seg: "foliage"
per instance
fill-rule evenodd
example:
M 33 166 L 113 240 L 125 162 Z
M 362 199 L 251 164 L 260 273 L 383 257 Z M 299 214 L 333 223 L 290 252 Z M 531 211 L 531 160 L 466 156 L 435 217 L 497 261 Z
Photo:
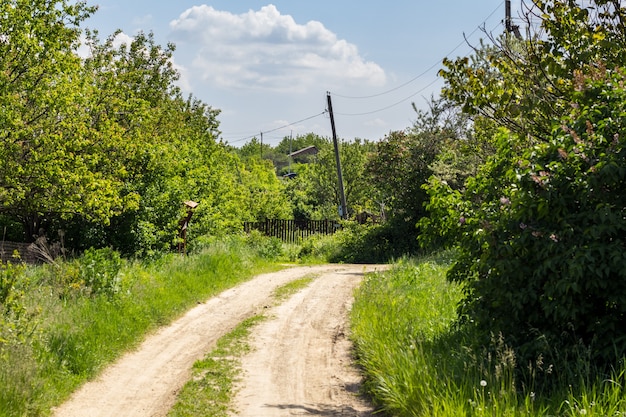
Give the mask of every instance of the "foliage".
M 335 248 L 328 253 L 328 261 L 333 262 L 362 263 L 385 263 L 400 258 L 407 254 L 416 253 L 420 250 L 414 234 L 407 234 L 404 223 L 399 224 L 393 219 L 383 224 L 359 224 L 352 221 L 344 222 L 342 230 L 337 232 L 333 237 Z
M 292 166 L 292 170 L 298 175 L 294 178 L 286 181 L 286 192 L 292 202 L 293 216 L 297 219 L 339 219 L 339 191 L 334 146 L 331 140 L 310 134 L 303 138 L 296 138 L 297 143 L 315 145 L 320 153 L 311 158 L 304 158 Z M 378 206 L 373 195 L 372 188 L 367 182 L 365 174 L 365 166 L 367 159 L 375 147 L 374 143 L 364 140 L 356 139 L 352 141 L 340 141 L 340 157 L 345 194 L 350 215 L 353 216 L 364 210 L 378 212 Z M 286 147 L 283 140 L 276 149 L 283 152 Z
M 50 237 L 63 229 L 67 248 L 81 251 L 91 247 L 111 246 L 125 255 L 151 256 L 176 246 L 180 237 L 180 219 L 187 215 L 182 202 L 192 200 L 200 203 L 187 236 L 190 241 L 206 233 L 219 235 L 241 229 L 242 221 L 287 216 L 291 209 L 271 165 L 243 160 L 218 141 L 219 111 L 192 97 L 184 98 L 177 84 L 179 75 L 173 64 L 174 45 L 157 45 L 152 34 L 137 33 L 130 42 L 117 46 L 119 31 L 100 41 L 97 33 L 81 30 L 81 23 L 97 10 L 82 2 L 13 0 L 3 3 L 1 20 L 4 41 L 0 43 L 0 101 L 2 105 L 2 128 L 0 152 L 0 226 L 6 226 L 8 235 L 31 241 L 43 236 Z M 76 55 L 80 45 L 89 52 L 85 58 Z M 17 223 L 22 224 L 23 234 L 16 231 Z
M 28 321 L 27 311 L 23 302 L 24 293 L 22 288 L 24 285 L 24 266 L 19 264 L 15 265 L 9 262 L 5 263 L 0 263 L 0 365 L 4 362 L 4 355 L 7 349 L 10 349 L 13 344 L 22 342 L 30 327 Z
M 110 132 L 99 130 L 88 124 L 90 104 L 88 100 L 90 85 L 83 82 L 80 59 L 73 53 L 79 42 L 80 33 L 79 26 L 94 10 L 83 2 L 14 0 L 2 2 L 1 23 L 3 40 L 0 44 L 0 102 L 2 110 L 2 133 L 0 137 L 0 211 L 20 221 L 24 225 L 27 239 L 39 234 L 40 217 L 53 213 L 64 218 L 76 213 L 90 220 L 104 222 L 128 204 L 118 193 L 122 185 L 119 171 L 102 169 L 102 155 L 111 143 Z
M 0 361 L 0 416 L 44 415 L 80 385 L 125 351 L 137 345 L 147 333 L 167 323 L 194 305 L 258 273 L 278 268 L 257 256 L 256 250 L 247 245 L 243 237 L 220 240 L 215 239 L 207 247 L 185 257 L 172 254 L 157 259 L 122 263 L 117 277 L 124 276 L 124 293 L 115 293 L 115 297 L 93 296 L 86 288 L 72 292 L 72 297 L 59 297 L 65 283 L 58 279 L 59 270 L 64 270 L 79 281 L 81 267 L 92 282 L 102 283 L 101 288 L 109 288 L 106 283 L 119 282 L 112 277 L 119 266 L 117 253 L 108 250 L 90 250 L 86 256 L 76 261 L 57 261 L 59 267 L 48 265 L 27 268 L 11 266 L 10 279 L 16 282 L 17 291 L 11 293 L 30 316 L 23 315 L 29 325 L 18 343 L 0 347 L 5 358 Z M 37 331 L 32 331 L 32 320 L 30 313 L 38 310 Z M 19 274 L 21 278 L 12 279 Z
M 102 294 L 112 298 L 121 290 L 119 273 L 122 266 L 122 262 L 119 253 L 110 248 L 97 249 L 91 248 L 84 252 L 78 262 L 80 276 L 84 281 L 85 285 L 89 287 L 91 295 Z
M 458 107 L 448 100 L 431 98 L 428 111 L 418 110 L 414 105 L 416 116 L 413 126 L 405 131 L 392 132 L 377 144 L 376 152 L 368 159 L 366 170 L 370 182 L 377 192 L 379 202 L 382 206 L 389 221 L 382 232 L 392 241 L 398 243 L 395 254 L 416 253 L 418 246 L 416 242 L 418 231 L 416 224 L 426 213 L 425 205 L 429 197 L 423 187 L 433 175 L 456 189 L 461 188 L 464 179 L 475 171 L 486 148 L 484 140 L 478 135 L 473 135 L 472 126 L 468 117 L 460 112 Z
M 439 150 L 438 144 L 433 141 L 421 141 L 418 136 L 402 132 L 392 132 L 377 144 L 377 151 L 373 157 L 368 163 L 368 172 L 373 184 L 381 193 L 385 203 L 385 209 L 388 216 L 406 219 L 406 223 L 414 225 L 424 213 L 423 203 L 426 199 L 426 193 L 420 188 L 432 174 L 431 165 Z
M 256 251 L 257 254 L 262 258 L 270 260 L 278 260 L 283 254 L 283 244 L 281 240 L 275 237 L 270 237 L 264 236 L 258 231 L 254 230 L 247 236 L 247 244 Z
M 561 379 L 551 394 L 537 390 L 536 383 L 540 373 L 549 371 L 548 364 L 539 359 L 530 363 L 520 362 L 513 349 L 505 343 L 504 338 L 495 335 L 482 347 L 475 348 L 473 340 L 476 336 L 471 327 L 460 330 L 454 326 L 456 303 L 463 297 L 462 286 L 446 280 L 446 271 L 454 258 L 454 252 L 443 252 L 426 258 L 401 260 L 388 272 L 368 275 L 357 292 L 351 313 L 351 327 L 357 358 L 366 376 L 365 388 L 382 410 L 389 411 L 395 416 L 431 416 L 446 417 L 469 416 L 619 416 L 626 412 L 626 400 L 624 363 L 617 367 L 609 376 L 595 379 L 583 372 L 579 374 L 579 384 L 571 385 L 567 379 Z M 582 371 L 591 365 L 585 354 L 572 358 L 568 366 Z M 531 368 L 530 378 L 523 379 L 515 370 L 519 367 Z
M 292 203 L 289 199 L 286 193 L 286 184 L 277 177 L 271 164 L 267 161 L 260 161 L 254 159 L 245 161 L 244 169 L 241 169 L 242 187 L 245 194 L 242 199 L 245 203 L 249 213 L 243 220 L 256 221 L 261 221 L 267 219 L 287 219 L 292 218 Z M 242 206 L 232 208 L 235 210 L 242 211 Z
M 468 179 L 463 190 L 455 190 L 436 180 L 431 182 L 430 218 L 421 224 L 432 238 L 459 247 L 459 257 L 449 274 L 451 279 L 464 283 L 465 299 L 460 305 L 461 323 L 476 329 L 480 343 L 488 343 L 492 335 L 501 333 L 523 363 L 534 363 L 540 356 L 561 375 L 546 376 L 547 384 L 556 379 L 578 384 L 581 372 L 567 364 L 584 352 L 589 356 L 592 373 L 606 371 L 617 364 L 626 348 L 625 318 L 626 292 L 624 245 L 624 185 L 626 170 L 624 163 L 624 89 L 625 73 L 622 68 L 625 38 L 622 26 L 626 11 L 610 2 L 597 0 L 592 10 L 567 1 L 534 2 L 543 20 L 544 36 L 520 42 L 504 38 L 490 57 L 490 70 L 470 65 L 467 59 L 446 62 L 447 70 L 442 72 L 448 83 L 444 93 L 471 114 L 480 114 L 505 128 L 496 135 L 497 152 L 474 178 Z

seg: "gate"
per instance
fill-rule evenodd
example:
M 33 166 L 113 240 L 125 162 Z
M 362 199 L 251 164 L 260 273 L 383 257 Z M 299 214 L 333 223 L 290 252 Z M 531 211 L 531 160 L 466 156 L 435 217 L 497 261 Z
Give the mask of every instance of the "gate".
M 317 234 L 325 235 L 329 235 L 334 233 L 341 228 L 340 224 L 336 221 L 330 220 L 289 220 L 269 219 L 262 222 L 244 222 L 244 231 L 248 233 L 253 230 L 257 230 L 267 236 L 276 237 L 288 243 L 293 243 Z

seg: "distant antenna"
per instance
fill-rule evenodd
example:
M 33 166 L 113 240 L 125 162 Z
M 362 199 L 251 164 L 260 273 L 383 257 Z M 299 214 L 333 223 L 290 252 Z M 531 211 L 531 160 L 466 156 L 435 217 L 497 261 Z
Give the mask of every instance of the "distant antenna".
M 513 33 L 518 39 L 522 39 L 522 37 L 519 30 L 519 26 L 517 25 L 513 25 L 512 23 L 511 8 L 511 0 L 505 0 L 505 25 L 507 33 Z

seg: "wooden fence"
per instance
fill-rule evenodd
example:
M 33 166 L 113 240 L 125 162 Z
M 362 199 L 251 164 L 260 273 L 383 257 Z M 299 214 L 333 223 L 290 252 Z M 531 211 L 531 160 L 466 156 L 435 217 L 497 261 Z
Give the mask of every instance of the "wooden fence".
M 35 253 L 29 248 L 31 244 L 27 243 L 10 242 L 6 241 L 0 241 L 0 259 L 3 263 L 9 261 L 13 263 L 17 263 L 21 261 L 27 263 L 33 264 L 39 262 L 39 261 Z M 19 254 L 20 258 L 16 259 L 12 256 L 16 250 Z
M 244 222 L 244 231 L 248 233 L 253 230 L 257 230 L 267 236 L 276 237 L 288 243 L 293 243 L 316 234 L 329 235 L 340 229 L 340 223 L 330 220 L 285 220 L 269 219 L 262 222 Z

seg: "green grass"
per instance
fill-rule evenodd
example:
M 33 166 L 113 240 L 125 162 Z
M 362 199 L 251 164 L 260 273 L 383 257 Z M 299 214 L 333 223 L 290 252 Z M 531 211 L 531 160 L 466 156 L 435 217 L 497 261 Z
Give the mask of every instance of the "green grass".
M 623 365 L 613 375 L 601 380 L 583 381 L 572 386 L 562 382 L 561 388 L 544 395 L 534 392 L 533 381 L 519 381 L 516 369 L 529 364 L 517 364 L 514 352 L 506 346 L 500 338 L 494 337 L 490 345 L 481 349 L 473 348 L 471 332 L 454 330 L 455 307 L 462 296 L 461 287 L 446 281 L 445 274 L 451 262 L 451 254 L 447 253 L 434 258 L 400 261 L 391 271 L 368 276 L 357 293 L 351 315 L 352 337 L 355 343 L 358 360 L 366 376 L 365 388 L 382 410 L 393 416 L 455 417 L 464 416 L 626 416 L 626 376 Z M 580 357 L 571 367 L 585 368 L 585 357 Z M 543 368 L 541 363 L 530 364 L 538 372 Z
M 308 286 L 318 275 L 310 275 L 290 282 L 278 288 L 273 292 L 272 296 L 276 301 L 281 302 L 285 300 L 302 289 Z
M 167 415 L 171 417 L 195 417 L 199 416 L 228 417 L 232 411 L 231 402 L 235 391 L 234 387 L 240 373 L 241 356 L 249 351 L 248 337 L 253 326 L 266 318 L 262 316 L 255 316 L 242 322 L 231 332 L 218 340 L 216 348 L 208 354 L 206 358 L 194 364 L 192 378 L 186 384 L 179 394 L 176 403 Z
M 198 302 L 202 301 L 259 273 L 280 269 L 275 260 L 269 261 L 261 257 L 239 238 L 222 242 L 214 242 L 201 252 L 185 257 L 178 255 L 167 255 L 150 262 L 125 262 L 120 271 L 119 287 L 115 293 L 95 294 L 85 287 L 78 274 L 76 265 L 71 262 L 28 268 L 15 289 L 21 303 L 32 316 L 29 320 L 28 333 L 21 341 L 7 345 L 0 342 L 0 416 L 46 416 L 51 407 L 62 402 L 78 387 L 86 381 L 93 378 L 108 364 L 140 342 L 146 333 L 173 320 Z

